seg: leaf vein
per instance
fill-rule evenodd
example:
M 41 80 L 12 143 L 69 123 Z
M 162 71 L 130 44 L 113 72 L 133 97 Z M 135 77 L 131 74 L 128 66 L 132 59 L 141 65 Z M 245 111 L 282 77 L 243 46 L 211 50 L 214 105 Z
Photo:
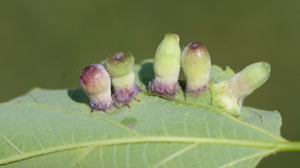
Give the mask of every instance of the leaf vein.
M 82 160 L 96 148 L 97 147 L 90 147 L 90 149 L 89 149 L 79 158 L 72 164 L 71 163 L 70 168 L 72 168 L 76 166 L 76 164 L 80 164 L 78 163 Z
M 261 114 L 257 113 L 254 109 L 250 108 L 250 110 L 254 112 L 254 113 L 258 115 L 261 121 L 263 128 L 266 130 L 265 124 L 263 118 Z
M 148 168 L 149 166 L 149 165 L 146 155 L 147 148 L 148 142 L 146 142 L 144 146 L 143 155 L 142 153 L 143 159 L 143 161 L 146 163 L 147 167 Z
M 33 99 L 35 103 L 36 102 L 38 104 L 39 104 L 38 100 L 32 95 L 28 94 L 27 96 Z
M 158 163 L 154 166 L 151 168 L 156 168 L 162 165 L 178 156 L 184 153 L 197 146 L 198 145 L 197 143 L 195 144 L 190 145 L 187 147 L 182 149 L 166 158 L 160 162 Z
M 0 135 L 9 145 L 17 151 L 20 155 L 24 153 L 19 149 L 10 141 L 5 137 L 2 135 Z
M 249 159 L 254 159 L 252 158 L 258 157 L 265 156 L 273 153 L 276 152 L 276 149 L 271 150 L 265 151 L 259 153 L 253 154 L 249 156 L 243 157 L 237 160 L 235 160 L 231 162 L 225 164 L 219 167 L 220 168 L 226 168 L 234 165 Z
M 32 127 L 31 123 L 28 121 L 28 124 L 30 128 L 30 132 L 33 137 L 36 141 L 42 150 L 44 150 L 43 146 L 42 145 L 34 133 Z

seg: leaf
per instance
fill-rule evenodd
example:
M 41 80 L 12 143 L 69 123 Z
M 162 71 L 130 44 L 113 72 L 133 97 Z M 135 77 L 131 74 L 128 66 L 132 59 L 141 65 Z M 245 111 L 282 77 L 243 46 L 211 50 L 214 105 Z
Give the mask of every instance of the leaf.
M 0 167 L 119 167 L 224 167 L 245 168 L 255 167 L 261 158 L 277 151 L 274 147 L 267 145 L 279 142 L 287 142 L 280 135 L 281 117 L 277 111 L 265 111 L 247 107 L 243 107 L 239 118 L 223 114 L 219 109 L 207 105 L 203 105 L 178 99 L 172 101 L 147 93 L 147 84 L 153 78 L 152 60 L 147 60 L 141 65 L 136 65 L 134 69 L 136 74 L 136 82 L 144 91 L 137 96 L 140 101 L 133 100 L 128 107 L 115 108 L 105 113 L 98 111 L 91 113 L 87 104 L 88 100 L 81 89 L 53 90 L 35 89 L 25 95 L 0 105 Z M 217 66 L 213 66 L 211 76 L 217 81 L 231 77 L 234 73 L 229 67 L 224 71 Z
M 212 65 L 211 72 L 211 78 L 217 82 L 221 81 L 222 80 L 228 79 L 229 78 L 235 74 L 233 70 L 229 67 L 227 66 L 225 70 L 223 72 L 222 68 L 218 67 L 220 66 Z

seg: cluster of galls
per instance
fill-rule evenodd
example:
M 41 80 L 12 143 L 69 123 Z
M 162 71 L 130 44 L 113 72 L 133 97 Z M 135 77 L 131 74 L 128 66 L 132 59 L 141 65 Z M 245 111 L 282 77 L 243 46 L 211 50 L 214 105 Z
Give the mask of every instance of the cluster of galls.
M 179 42 L 179 36 L 171 33 L 167 33 L 156 51 L 154 62 L 154 68 L 155 76 L 149 84 L 149 91 L 155 94 L 166 98 L 173 99 L 180 88 L 181 88 L 178 82 L 180 67 L 183 69 L 186 79 L 185 95 L 187 101 L 194 101 L 211 105 L 222 109 L 226 113 L 236 116 L 238 116 L 241 110 L 243 100 L 256 89 L 262 85 L 268 78 L 270 73 L 270 66 L 268 63 L 262 62 L 255 63 L 248 66 L 240 72 L 228 79 L 217 83 L 212 81 L 210 78 L 211 63 L 210 56 L 205 46 L 198 42 L 193 42 L 186 46 L 181 53 Z
M 181 51 L 179 43 L 179 37 L 177 34 L 167 33 L 157 49 L 155 56 L 153 65 L 155 75 L 153 79 L 149 84 L 149 91 L 154 94 L 170 99 L 174 99 L 177 93 L 181 88 L 178 81 L 181 66 L 186 77 L 185 96 L 187 101 L 194 101 L 211 105 L 222 109 L 226 113 L 236 116 L 240 113 L 242 105 L 244 99 L 267 80 L 270 74 L 270 65 L 264 62 L 260 62 L 252 64 L 230 78 L 217 83 L 210 79 L 210 75 L 211 63 L 210 56 L 205 46 L 198 42 L 193 42 L 188 45 Z M 93 64 L 85 67 L 80 76 L 80 84 L 90 100 L 89 104 L 92 109 L 103 110 L 110 107 L 115 104 L 114 99 L 118 102 L 128 104 L 135 95 L 142 90 L 134 83 L 134 74 L 132 69 L 134 64 L 134 58 L 130 52 L 120 52 L 110 56 L 106 62 L 106 67 L 112 77 L 110 81 L 110 76 L 104 67 L 98 64 Z M 111 96 L 110 85 L 111 80 L 114 88 L 114 98 Z
M 92 110 L 100 110 L 104 111 L 108 108 L 115 106 L 119 103 L 127 105 L 137 93 L 138 93 L 142 90 L 135 84 L 135 78 L 133 70 L 134 63 L 134 59 L 133 55 L 129 52 L 119 52 L 114 54 L 113 54 L 106 60 L 105 64 L 106 68 L 99 64 L 93 64 L 86 66 L 83 70 L 80 75 L 79 82 L 83 90 L 89 99 L 89 105 Z M 111 93 L 111 81 L 113 86 L 113 96 Z M 109 72 L 108 74 L 107 69 Z

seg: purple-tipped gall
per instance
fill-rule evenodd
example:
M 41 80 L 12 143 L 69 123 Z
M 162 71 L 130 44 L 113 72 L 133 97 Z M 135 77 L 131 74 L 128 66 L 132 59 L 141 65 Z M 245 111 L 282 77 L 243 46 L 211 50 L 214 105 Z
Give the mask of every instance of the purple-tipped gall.
M 83 90 L 89 99 L 89 105 L 91 108 L 93 112 L 94 109 L 98 110 L 102 110 L 105 111 L 105 110 L 113 105 L 113 102 L 111 94 L 111 83 L 109 74 L 103 66 L 98 64 L 93 64 L 86 66 L 82 71 L 79 78 L 79 82 Z
M 125 51 L 126 52 L 120 52 L 112 54 L 106 61 L 106 66 L 112 77 L 112 84 L 114 88 L 114 96 L 115 94 L 117 100 L 122 103 L 128 104 L 135 95 L 141 91 L 141 90 L 135 83 L 135 76 L 133 70 L 134 63 L 134 59 L 133 55 L 129 52 Z
M 208 84 L 210 80 L 210 75 L 211 63 L 210 56 L 205 46 L 202 44 L 198 42 L 193 42 L 186 46 L 182 53 L 182 59 L 181 57 L 182 66 L 184 73 L 186 77 L 186 94 L 192 94 L 197 96 L 202 93 L 206 91 Z
M 154 71 L 155 75 L 153 79 L 149 84 L 149 91 L 160 96 L 168 98 L 174 98 L 176 94 L 177 90 L 179 86 L 178 82 L 180 67 L 180 60 L 181 52 L 179 44 L 179 40 L 180 40 L 179 36 L 177 34 L 169 33 L 165 34 L 165 35 L 163 40 L 158 47 L 155 56 L 153 66 L 154 64 Z

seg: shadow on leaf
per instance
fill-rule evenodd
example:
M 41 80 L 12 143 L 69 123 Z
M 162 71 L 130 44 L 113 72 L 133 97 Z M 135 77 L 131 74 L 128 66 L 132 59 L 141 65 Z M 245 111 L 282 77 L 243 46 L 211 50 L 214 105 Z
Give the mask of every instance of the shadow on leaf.
M 154 75 L 153 64 L 152 62 L 147 62 L 141 65 L 141 70 L 139 72 L 139 77 L 142 83 L 146 86 L 146 87 L 148 91 L 148 86 L 149 82 L 153 79 Z
M 80 103 L 88 103 L 89 99 L 88 98 L 85 94 L 82 89 L 69 89 L 67 92 L 69 97 L 74 101 Z

